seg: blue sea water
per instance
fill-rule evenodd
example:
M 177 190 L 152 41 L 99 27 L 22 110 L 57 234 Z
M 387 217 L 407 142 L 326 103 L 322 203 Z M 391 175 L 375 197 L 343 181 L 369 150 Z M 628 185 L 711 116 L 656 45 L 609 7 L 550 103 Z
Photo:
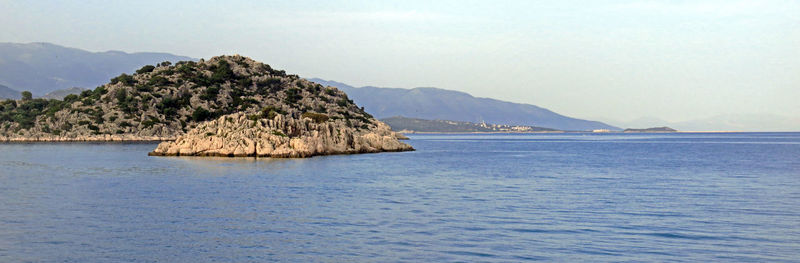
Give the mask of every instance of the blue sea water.
M 0 144 L 0 262 L 361 262 L 397 262 L 666 261 L 800 262 L 800 133 L 754 133 L 682 134 L 556 134 L 412 135 L 408 142 L 418 150 L 414 152 L 327 156 L 302 159 L 147 157 L 154 144 Z

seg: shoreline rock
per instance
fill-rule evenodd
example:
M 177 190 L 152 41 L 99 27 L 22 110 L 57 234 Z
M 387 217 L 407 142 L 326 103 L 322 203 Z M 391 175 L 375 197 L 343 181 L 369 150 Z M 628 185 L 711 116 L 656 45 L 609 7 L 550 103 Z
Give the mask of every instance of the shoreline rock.
M 410 151 L 414 150 L 410 145 L 400 142 L 397 134 L 390 129 L 388 125 L 376 120 L 371 120 L 372 127 L 362 129 L 348 126 L 345 120 L 340 119 L 318 122 L 307 117 L 299 119 L 289 118 L 279 115 L 271 119 L 250 119 L 245 113 L 234 113 L 202 124 L 171 142 L 161 142 L 149 156 L 198 156 L 245 157 L 302 158 L 323 155 L 388 152 Z

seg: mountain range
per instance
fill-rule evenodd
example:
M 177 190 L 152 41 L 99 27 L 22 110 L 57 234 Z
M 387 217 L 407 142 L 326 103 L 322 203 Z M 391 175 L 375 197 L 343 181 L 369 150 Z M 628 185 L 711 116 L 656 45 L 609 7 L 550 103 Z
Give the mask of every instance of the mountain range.
M 0 99 L 18 99 L 22 96 L 21 95 L 20 91 L 14 90 L 6 86 L 2 85 L 0 85 Z
M 391 117 L 380 120 L 392 127 L 393 130 L 404 133 L 427 132 L 440 133 L 444 132 L 449 133 L 489 132 L 501 132 L 505 133 L 524 132 L 562 132 L 557 130 L 546 128 L 530 126 L 516 126 L 466 122 L 443 120 L 430 120 L 400 117 Z
M 339 82 L 314 78 L 310 81 L 342 89 L 352 99 L 376 117 L 381 119 L 396 116 L 434 120 L 447 120 L 480 123 L 488 123 L 545 127 L 562 130 L 582 131 L 598 129 L 621 130 L 620 128 L 600 122 L 578 119 L 564 116 L 544 108 L 533 105 L 509 102 L 486 98 L 478 98 L 464 92 L 434 88 L 416 88 L 412 89 L 392 88 L 384 88 L 368 86 L 358 88 Z
M 136 53 L 127 53 L 119 51 L 93 52 L 46 43 L 0 43 L 0 84 L 17 91 L 30 91 L 36 96 L 41 96 L 51 91 L 73 87 L 92 88 L 104 84 L 111 78 L 125 72 L 130 72 L 143 66 L 149 64 L 153 65 L 165 61 L 183 61 L 194 60 L 193 58 L 165 53 L 154 53 L 150 52 Z
M 622 130 L 616 126 L 628 128 L 642 128 L 666 125 L 684 131 L 726 130 L 731 131 L 800 131 L 800 118 L 768 114 L 754 115 L 726 115 L 680 122 L 669 122 L 654 118 L 645 118 L 627 122 L 598 118 L 601 122 L 571 118 L 534 105 L 508 102 L 487 98 L 477 98 L 463 92 L 433 88 L 416 88 L 412 89 L 368 87 L 357 88 L 343 83 L 315 78 L 310 80 L 325 85 L 333 86 L 343 90 L 356 102 L 378 118 L 400 116 L 432 120 L 445 120 L 545 127 L 563 130 L 586 130 L 599 129 Z M 21 91 L 31 91 L 35 97 L 58 98 L 107 83 L 109 79 L 122 73 L 131 73 L 144 65 L 155 65 L 163 61 L 197 61 L 189 57 L 165 53 L 146 52 L 140 53 L 127 53 L 119 51 L 94 52 L 47 43 L 0 43 L 0 98 L 19 99 Z
M 70 93 L 77 93 L 81 90 L 73 88 L 92 88 L 103 84 L 113 77 L 123 73 L 131 73 L 144 65 L 154 65 L 164 61 L 195 61 L 193 58 L 165 53 L 127 53 L 119 51 L 93 52 L 46 43 L 0 43 L 0 85 L 5 85 L 11 90 L 6 92 L 10 98 L 19 98 L 19 91 L 31 91 L 35 97 L 58 98 Z M 476 98 L 466 93 L 455 91 L 433 88 L 399 89 L 370 87 L 357 88 L 338 82 L 312 79 L 312 81 L 342 89 L 352 98 L 378 118 L 401 116 L 417 118 L 447 120 L 547 127 L 564 130 L 621 129 L 601 122 L 583 120 L 567 117 L 534 105 L 514 103 L 485 98 Z M 58 91 L 56 96 L 46 96 L 49 92 Z
M 65 89 L 61 89 L 49 92 L 41 97 L 41 98 L 48 99 L 56 99 L 61 100 L 68 95 L 73 94 L 79 94 L 88 89 L 84 88 L 77 87 L 73 87 L 71 88 Z

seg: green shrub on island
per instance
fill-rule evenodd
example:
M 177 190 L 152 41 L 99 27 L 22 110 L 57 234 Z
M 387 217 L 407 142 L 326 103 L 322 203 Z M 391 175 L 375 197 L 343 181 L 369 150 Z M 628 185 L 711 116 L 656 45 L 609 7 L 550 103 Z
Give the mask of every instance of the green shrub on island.
M 196 122 L 199 122 L 207 120 L 211 118 L 212 118 L 213 114 L 209 111 L 206 109 L 201 107 L 197 107 L 192 114 L 192 120 Z
M 284 92 L 286 96 L 285 102 L 290 104 L 294 104 L 301 99 L 302 99 L 302 95 L 300 95 L 301 90 L 297 88 L 291 88 L 284 91 Z
M 148 73 L 152 72 L 155 68 L 155 66 L 151 65 L 146 65 L 141 68 L 137 70 L 136 71 L 137 74 L 141 74 Z
M 111 79 L 111 84 L 121 83 L 127 86 L 131 86 L 135 84 L 137 82 L 136 81 L 133 77 L 133 76 L 123 73 L 121 75 Z

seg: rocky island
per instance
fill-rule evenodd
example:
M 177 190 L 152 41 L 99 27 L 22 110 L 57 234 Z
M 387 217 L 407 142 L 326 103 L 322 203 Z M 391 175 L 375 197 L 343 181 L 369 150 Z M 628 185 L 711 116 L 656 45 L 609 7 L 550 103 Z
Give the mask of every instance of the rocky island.
M 123 74 L 112 79 L 110 83 L 60 100 L 34 99 L 24 94 L 22 99 L 0 101 L 0 141 L 13 142 L 89 141 L 163 141 L 150 155 L 301 157 L 320 155 L 414 150 L 409 145 L 399 142 L 400 135 L 353 103 L 344 92 L 332 87 L 325 87 L 245 57 L 235 55 L 214 57 L 208 60 L 178 62 L 144 66 L 131 75 Z

